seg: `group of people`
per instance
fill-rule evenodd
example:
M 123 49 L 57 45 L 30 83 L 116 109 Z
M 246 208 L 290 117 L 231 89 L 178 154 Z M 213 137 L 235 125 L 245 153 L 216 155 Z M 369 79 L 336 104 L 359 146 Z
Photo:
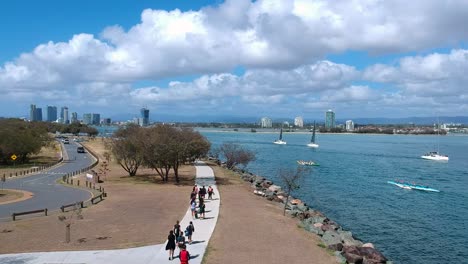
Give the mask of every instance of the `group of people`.
M 190 258 L 190 254 L 186 248 L 187 243 L 190 244 L 192 243 L 192 236 L 195 231 L 195 228 L 191 220 L 190 223 L 183 232 L 182 230 L 179 221 L 176 221 L 176 223 L 173 228 L 173 229 L 169 231 L 168 240 L 166 246 L 166 250 L 169 250 L 169 260 L 174 260 L 174 252 L 177 246 L 179 249 L 179 258 L 181 264 L 187 264 Z M 208 193 L 208 199 L 213 199 L 214 191 L 210 185 L 206 190 L 205 186 L 199 188 L 196 184 L 191 191 L 190 198 L 190 207 L 192 214 L 193 219 L 205 218 L 205 197 Z M 196 200 L 198 194 L 198 210 L 197 212 L 197 204 Z
M 168 240 L 166 246 L 166 250 L 169 250 L 169 260 L 174 260 L 174 253 L 176 246 L 179 248 L 179 258 L 181 264 L 187 264 L 190 258 L 190 254 L 186 249 L 186 243 L 191 244 L 192 242 L 192 236 L 195 231 L 195 228 L 191 220 L 189 224 L 185 229 L 185 231 L 182 231 L 179 221 L 176 221 L 176 223 L 173 228 L 173 229 L 169 231 Z M 187 237 L 187 242 L 186 240 Z
M 190 195 L 190 206 L 192 214 L 192 218 L 195 219 L 201 218 L 204 219 L 205 217 L 205 199 L 207 193 L 208 195 L 208 199 L 213 199 L 214 191 L 212 187 L 210 186 L 209 185 L 207 190 L 204 186 L 199 189 L 197 185 L 195 185 L 192 190 L 191 194 Z M 199 209 L 197 213 L 196 207 L 197 208 L 196 198 L 198 194 L 198 201 L 199 199 L 198 206 Z

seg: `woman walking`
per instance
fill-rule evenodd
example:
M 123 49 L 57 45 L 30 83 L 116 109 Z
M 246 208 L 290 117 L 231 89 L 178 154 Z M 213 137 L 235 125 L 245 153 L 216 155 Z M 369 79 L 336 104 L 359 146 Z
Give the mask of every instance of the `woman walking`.
M 190 221 L 190 224 L 186 227 L 185 232 L 185 234 L 188 239 L 188 243 L 191 244 L 192 242 L 192 237 L 193 233 L 195 230 L 194 226 L 192 221 Z
M 174 258 L 174 253 L 176 245 L 175 240 L 176 242 L 176 239 L 173 230 L 170 230 L 168 237 L 168 241 L 165 248 L 167 252 L 168 249 L 169 251 L 169 260 L 175 259 Z
M 214 194 L 214 191 L 212 187 L 210 185 L 208 188 L 208 199 L 212 200 L 210 199 L 212 199 L 212 195 Z
M 194 198 L 191 202 L 191 207 L 190 205 L 192 216 L 193 219 L 197 218 L 196 211 L 196 202 Z
M 205 218 L 205 204 L 203 200 L 204 199 L 202 199 L 199 205 L 199 210 L 200 218 L 206 219 Z

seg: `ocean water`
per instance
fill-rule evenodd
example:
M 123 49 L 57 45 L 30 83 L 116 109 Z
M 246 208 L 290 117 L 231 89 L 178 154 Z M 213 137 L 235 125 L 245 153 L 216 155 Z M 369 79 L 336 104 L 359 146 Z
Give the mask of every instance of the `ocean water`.
M 284 133 L 282 138 L 287 141 L 287 145 L 272 144 L 279 134 L 266 133 L 218 132 L 199 130 L 216 146 L 228 141 L 238 143 L 255 152 L 257 159 L 246 168 L 250 171 L 266 177 L 278 184 L 277 175 L 280 168 L 296 168 L 296 160 L 312 160 L 319 163 L 320 167 L 313 167 L 310 175 L 306 176 L 301 187 L 294 195 L 316 209 L 320 210 L 364 242 L 371 242 L 388 258 L 396 263 L 438 263 L 468 263 L 468 136 L 439 136 L 441 153 L 449 155 L 451 161 L 444 163 L 425 160 L 418 158 L 424 153 L 437 147 L 437 136 L 371 135 L 347 135 L 317 134 L 317 141 L 321 148 L 316 150 L 306 147 L 311 135 L 305 134 Z M 432 187 L 442 192 L 436 193 L 401 189 L 386 182 L 395 178 Z

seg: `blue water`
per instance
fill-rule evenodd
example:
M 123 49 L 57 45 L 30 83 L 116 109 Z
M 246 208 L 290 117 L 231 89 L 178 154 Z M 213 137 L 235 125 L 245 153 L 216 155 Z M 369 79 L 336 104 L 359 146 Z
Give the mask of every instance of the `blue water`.
M 320 149 L 314 150 L 304 146 L 310 139 L 310 135 L 285 133 L 283 137 L 289 144 L 277 145 L 271 143 L 277 138 L 278 134 L 227 132 L 220 133 L 200 130 L 215 146 L 225 142 L 236 142 L 256 152 L 257 160 L 249 165 L 247 169 L 252 172 L 266 177 L 277 183 L 278 168 L 294 168 L 297 160 L 312 160 L 319 163 L 320 167 L 313 167 L 311 174 L 306 177 L 302 186 L 295 194 L 314 208 L 320 210 L 364 242 L 372 242 L 383 254 L 396 263 L 468 263 L 468 204 L 468 136 L 440 136 L 440 151 L 450 156 L 448 164 L 420 159 L 421 154 L 434 149 L 437 136 L 369 135 L 317 135 Z M 406 190 L 387 184 L 387 180 L 399 179 L 424 185 L 441 190 L 440 194 L 412 190 Z

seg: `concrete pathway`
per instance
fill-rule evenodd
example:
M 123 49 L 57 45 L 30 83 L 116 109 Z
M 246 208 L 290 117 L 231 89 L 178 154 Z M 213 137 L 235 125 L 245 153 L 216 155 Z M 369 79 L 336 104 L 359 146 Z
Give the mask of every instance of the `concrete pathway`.
M 167 260 L 169 255 L 165 248 L 166 243 L 162 244 L 135 248 L 113 250 L 77 251 L 49 252 L 10 254 L 0 255 L 0 263 L 5 264 L 107 264 L 149 264 L 172 263 L 180 263 L 177 258 L 171 261 Z M 195 231 L 192 237 L 192 245 L 187 245 L 187 249 L 192 257 L 189 264 L 200 264 L 211 236 L 213 232 L 218 218 L 220 202 L 220 197 L 215 182 L 213 170 L 203 162 L 196 162 L 196 181 L 197 185 L 213 186 L 214 192 L 214 200 L 206 200 L 206 219 L 192 219 L 191 212 L 189 206 L 184 218 L 180 221 L 181 229 L 184 230 L 191 220 L 195 227 Z M 167 231 L 171 230 L 172 226 L 168 226 Z M 176 249 L 175 256 L 178 256 L 178 249 Z M 189 197 L 189 192 L 186 196 Z

